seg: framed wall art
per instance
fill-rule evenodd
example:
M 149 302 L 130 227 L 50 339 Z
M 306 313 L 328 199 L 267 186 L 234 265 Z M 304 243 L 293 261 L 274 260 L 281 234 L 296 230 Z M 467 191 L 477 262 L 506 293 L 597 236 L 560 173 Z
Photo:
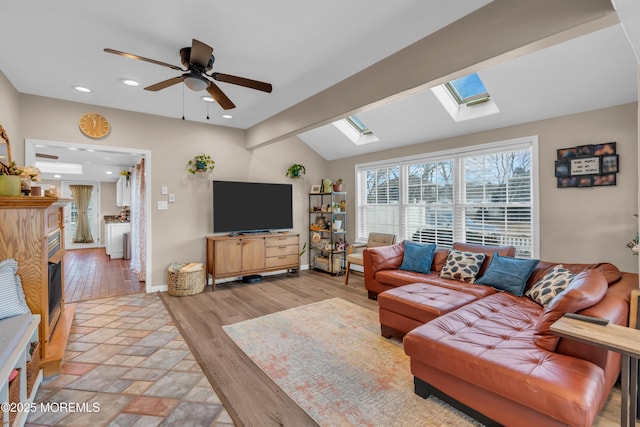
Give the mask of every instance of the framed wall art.
M 616 175 L 619 171 L 619 157 L 616 151 L 616 142 L 607 142 L 609 143 L 587 145 L 558 149 L 555 164 L 555 174 L 558 188 L 578 188 L 600 186 L 607 186 L 616 185 Z

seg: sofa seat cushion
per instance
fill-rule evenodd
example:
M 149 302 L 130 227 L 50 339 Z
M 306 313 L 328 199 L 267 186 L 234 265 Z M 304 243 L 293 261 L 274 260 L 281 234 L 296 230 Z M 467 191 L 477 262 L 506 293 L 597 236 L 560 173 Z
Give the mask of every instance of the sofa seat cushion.
M 441 278 L 437 273 L 427 274 L 401 270 L 381 270 L 376 272 L 375 279 L 380 282 L 386 285 L 396 287 L 404 286 L 410 284 L 419 282 L 455 290 L 471 294 L 477 297 L 483 297 L 497 292 L 491 287 L 458 281 L 453 279 Z
M 471 302 L 476 300 L 478 297 L 468 293 L 442 287 L 421 283 L 416 283 L 394 288 L 380 293 L 378 297 L 378 302 L 380 310 L 385 310 L 425 323 L 433 319 Z
M 421 363 L 445 372 L 454 373 L 458 377 L 473 385 L 536 410 L 569 425 L 590 425 L 597 414 L 603 401 L 604 371 L 599 367 L 587 361 L 547 351 L 537 346 L 533 341 L 534 325 L 542 310 L 541 306 L 528 299 L 501 292 L 474 302 L 435 319 L 409 332 L 404 339 L 404 348 L 407 355 Z M 428 383 L 430 378 L 420 378 Z
M 556 266 L 560 264 L 572 273 L 577 274 L 585 270 L 594 269 L 600 271 L 604 276 L 608 284 L 611 285 L 619 281 L 622 276 L 622 273 L 615 265 L 608 263 L 579 264 L 565 263 L 555 263 L 544 261 L 540 261 L 534 269 L 528 279 L 526 289 L 528 289 L 543 278 L 547 274 Z

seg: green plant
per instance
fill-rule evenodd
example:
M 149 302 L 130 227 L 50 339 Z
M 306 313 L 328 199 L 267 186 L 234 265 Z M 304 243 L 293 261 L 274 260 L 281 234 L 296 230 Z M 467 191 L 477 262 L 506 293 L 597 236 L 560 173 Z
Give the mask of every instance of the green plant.
M 303 165 L 299 164 L 292 164 L 288 169 L 285 175 L 286 177 L 297 178 L 302 178 L 302 174 L 303 176 L 306 172 L 306 168 Z
M 213 170 L 215 166 L 215 161 L 208 155 L 203 153 L 197 155 L 191 160 L 189 160 L 188 165 L 189 166 L 188 171 L 189 173 L 194 174 L 197 172 L 204 172 L 208 171 Z
M 341 184 L 343 183 L 343 179 L 342 178 L 338 178 L 338 179 L 334 181 L 334 184 Z
M 299 253 L 299 257 L 303 257 L 302 256 L 305 252 L 306 251 L 306 247 L 307 243 L 305 241 L 303 245 L 303 246 Z

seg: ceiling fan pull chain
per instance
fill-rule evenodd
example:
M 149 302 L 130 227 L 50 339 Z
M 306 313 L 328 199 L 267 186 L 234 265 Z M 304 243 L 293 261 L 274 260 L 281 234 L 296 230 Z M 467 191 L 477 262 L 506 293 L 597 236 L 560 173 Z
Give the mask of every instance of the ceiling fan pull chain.
M 184 84 L 182 87 L 182 108 L 183 112 L 182 116 L 182 120 L 185 120 L 184 111 Z

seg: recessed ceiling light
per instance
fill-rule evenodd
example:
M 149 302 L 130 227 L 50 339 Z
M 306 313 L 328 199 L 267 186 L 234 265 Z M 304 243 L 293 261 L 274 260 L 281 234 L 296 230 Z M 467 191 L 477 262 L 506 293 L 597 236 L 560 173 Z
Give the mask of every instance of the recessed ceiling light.
M 61 175 L 57 174 L 56 175 L 55 173 L 54 178 L 61 178 Z
M 88 152 L 95 152 L 95 149 L 87 149 Z
M 76 151 L 79 149 L 75 147 L 68 147 L 68 150 L 72 151 Z
M 233 116 L 229 114 L 224 114 L 222 117 L 226 119 L 231 119 Z
M 106 174 L 111 175 L 112 173 L 112 171 L 106 171 Z
M 85 87 L 81 86 L 74 86 L 73 88 L 79 92 L 88 93 L 92 92 L 91 90 Z
M 201 99 L 206 102 L 214 102 L 214 99 L 212 97 L 208 96 L 202 96 Z
M 121 82 L 126 85 L 129 86 L 136 87 L 134 86 L 139 86 L 139 82 L 136 81 L 131 79 L 122 79 Z

